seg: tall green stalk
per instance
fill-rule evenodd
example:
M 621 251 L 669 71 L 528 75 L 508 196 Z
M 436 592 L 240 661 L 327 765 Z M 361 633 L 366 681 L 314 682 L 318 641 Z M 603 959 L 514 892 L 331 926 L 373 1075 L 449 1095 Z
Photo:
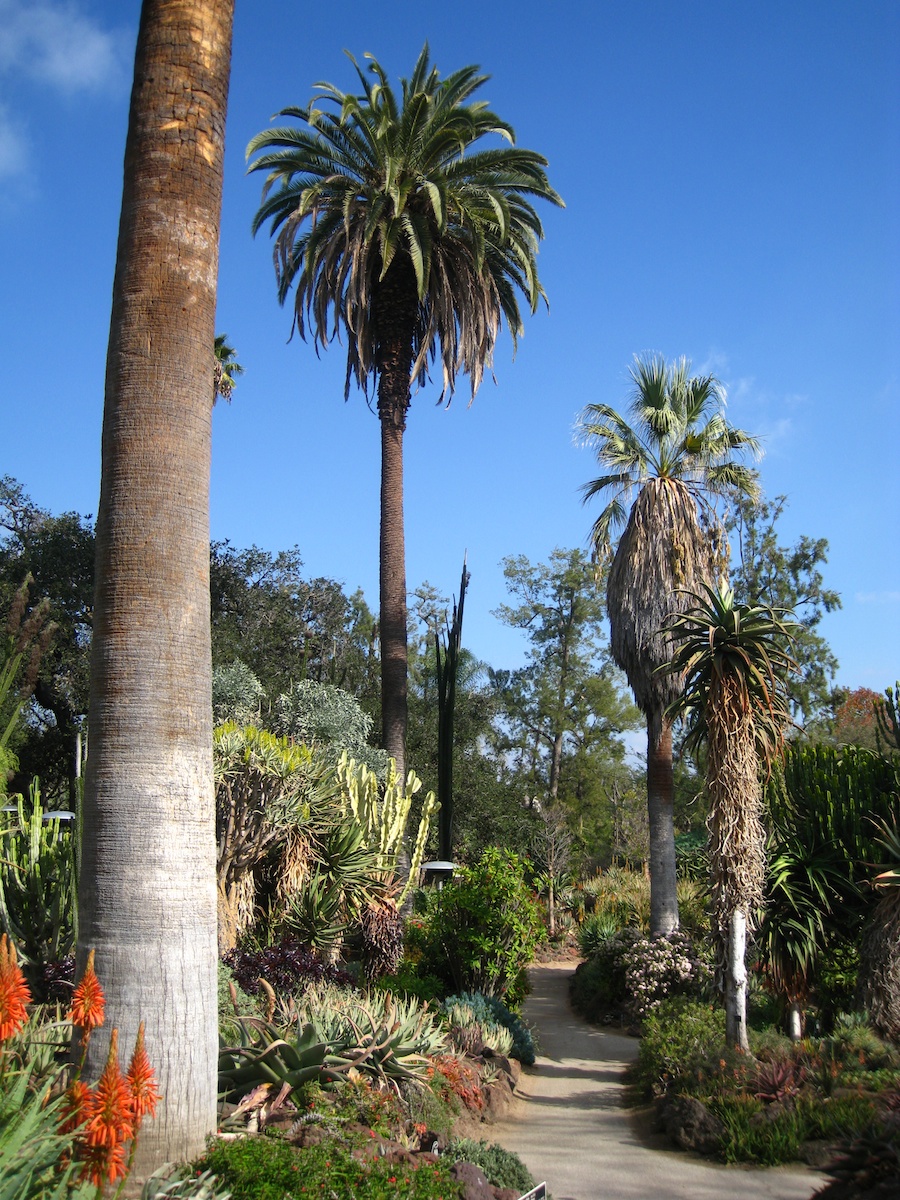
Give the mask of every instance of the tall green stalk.
M 435 632 L 436 665 L 438 689 L 438 798 L 440 805 L 438 817 L 439 859 L 446 861 L 452 860 L 453 806 L 453 761 L 454 727 L 457 681 L 465 596 L 469 578 L 464 555 L 460 586 L 459 601 L 454 603 L 452 620 L 446 630 L 446 646 L 443 655 L 440 636 Z

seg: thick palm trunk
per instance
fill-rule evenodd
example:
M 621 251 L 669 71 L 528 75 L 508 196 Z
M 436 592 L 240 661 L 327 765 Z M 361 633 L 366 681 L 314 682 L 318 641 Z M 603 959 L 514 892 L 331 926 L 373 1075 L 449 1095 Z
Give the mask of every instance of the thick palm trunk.
M 410 399 L 410 377 L 417 298 L 414 274 L 410 262 L 398 256 L 378 287 L 375 299 L 379 369 L 378 407 L 381 429 L 380 623 L 382 687 L 382 725 L 383 747 L 395 759 L 399 780 L 406 781 L 406 760 L 408 647 L 403 494 L 403 438 Z
M 403 494 L 403 442 L 404 424 L 381 417 L 382 468 L 381 491 L 380 574 L 380 626 L 382 670 L 382 727 L 384 748 L 396 761 L 399 779 L 406 779 L 406 737 L 408 714 L 407 689 L 407 615 Z
M 87 1075 L 95 1079 L 102 1068 L 110 1028 L 117 1025 L 125 1059 L 142 1020 L 163 1098 L 156 1118 L 142 1128 L 136 1169 L 142 1175 L 166 1160 L 188 1159 L 200 1152 L 216 1118 L 216 895 L 209 604 L 209 486 L 212 367 L 225 123 L 233 11 L 232 0 L 143 0 L 129 122 L 106 381 L 91 674 L 91 693 L 79 904 L 79 963 L 95 947 L 97 972 L 107 994 L 107 1027 L 91 1039 Z
M 651 937 L 664 936 L 679 929 L 679 921 L 674 824 L 672 742 L 672 724 L 658 713 L 648 718 L 647 777 L 650 862 L 650 897 L 651 903 L 650 927 Z

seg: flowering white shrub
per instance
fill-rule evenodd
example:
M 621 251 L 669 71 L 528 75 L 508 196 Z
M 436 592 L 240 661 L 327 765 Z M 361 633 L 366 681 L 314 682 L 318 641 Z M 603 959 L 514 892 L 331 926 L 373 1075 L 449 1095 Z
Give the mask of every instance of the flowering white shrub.
M 641 1019 L 656 1008 L 663 1000 L 675 995 L 698 995 L 709 982 L 712 974 L 710 967 L 699 957 L 688 934 L 679 932 L 655 939 L 641 937 L 625 950 L 621 960 L 624 968 L 629 1010 L 633 1017 Z

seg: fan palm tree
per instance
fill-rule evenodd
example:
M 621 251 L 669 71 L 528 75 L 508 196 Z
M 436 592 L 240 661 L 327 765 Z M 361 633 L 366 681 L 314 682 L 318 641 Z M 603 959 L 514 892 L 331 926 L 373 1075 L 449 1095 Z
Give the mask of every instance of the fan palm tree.
M 764 606 L 736 605 L 733 591 L 721 585 L 687 597 L 693 606 L 671 618 L 666 631 L 678 644 L 671 663 L 661 672 L 684 681 L 682 694 L 668 711 L 668 718 L 683 717 L 687 722 L 686 750 L 705 747 L 713 911 L 725 988 L 727 1041 L 730 1045 L 747 1051 L 745 942 L 764 896 L 766 835 L 762 820 L 763 807 L 761 773 L 780 752 L 791 716 L 785 677 L 796 666 L 783 648 L 790 640 L 791 622 Z
M 756 474 L 736 460 L 743 452 L 759 455 L 757 440 L 729 424 L 724 417 L 725 390 L 715 376 L 690 376 L 690 364 L 684 357 L 670 364 L 657 355 L 635 359 L 630 371 L 633 386 L 628 420 L 607 404 L 589 404 L 581 415 L 581 432 L 606 472 L 583 487 L 585 503 L 599 495 L 609 497 L 590 533 L 597 557 L 612 556 L 614 533 L 625 525 L 610 567 L 607 586 L 607 608 L 611 626 L 611 650 L 616 663 L 625 670 L 636 701 L 648 722 L 647 775 L 651 887 L 651 934 L 658 937 L 678 927 L 673 804 L 672 727 L 665 711 L 680 695 L 680 680 L 658 670 L 671 660 L 674 644 L 662 627 L 684 602 L 678 589 L 694 590 L 713 581 L 724 566 L 724 539 L 711 507 L 714 498 L 736 492 L 758 496 Z M 627 507 L 633 492 L 638 493 L 629 514 Z
M 545 158 L 515 146 L 513 129 L 473 96 L 487 79 L 472 65 L 441 79 L 425 45 L 398 99 L 382 66 L 372 57 L 366 72 L 352 59 L 363 91 L 355 96 L 323 82 L 308 107 L 288 107 L 279 114 L 302 121 L 302 127 L 280 126 L 260 132 L 248 145 L 251 171 L 267 171 L 262 202 L 252 224 L 255 233 L 268 221 L 274 238 L 278 298 L 283 304 L 294 286 L 294 326 L 321 348 L 343 332 L 348 348 L 345 398 L 353 378 L 365 391 L 376 388 L 382 447 L 380 571 L 383 743 L 404 777 L 407 712 L 407 636 L 403 501 L 403 436 L 413 383 L 425 384 L 430 364 L 439 358 L 442 377 L 441 400 L 453 394 L 457 373 L 468 374 L 474 397 L 504 320 L 515 343 L 522 328 L 519 293 L 533 313 L 544 294 L 536 270 L 537 246 L 544 232 L 531 198 L 563 203 L 547 180 Z M 482 140 L 500 137 L 509 145 L 477 147 Z
M 230 403 L 237 377 L 244 373 L 244 368 L 237 360 L 235 348 L 228 343 L 227 334 L 216 335 L 214 345 L 214 401 L 220 397 Z
M 209 487 L 212 397 L 210 356 L 214 337 L 225 130 L 234 0 L 142 0 L 125 155 L 124 184 L 113 292 L 102 437 L 102 474 L 96 534 L 96 579 L 91 656 L 90 713 L 79 880 L 79 964 L 95 949 L 97 973 L 107 993 L 107 1028 L 118 1027 L 123 1044 L 133 1044 L 141 1021 L 164 1099 L 155 1119 L 142 1126 L 135 1170 L 144 1176 L 165 1162 L 189 1160 L 201 1152 L 216 1124 L 217 1060 L 215 815 L 213 781 L 209 571 Z M 103 1068 L 109 1040 L 100 1029 L 88 1045 L 86 1074 L 95 1079 Z

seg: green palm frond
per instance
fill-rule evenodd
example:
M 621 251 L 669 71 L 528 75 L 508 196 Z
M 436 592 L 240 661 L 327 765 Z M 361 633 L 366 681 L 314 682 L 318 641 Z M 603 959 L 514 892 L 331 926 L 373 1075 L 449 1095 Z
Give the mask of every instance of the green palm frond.
M 413 316 L 411 379 L 425 384 L 431 364 L 439 358 L 444 395 L 452 395 L 458 373 L 468 374 L 473 396 L 490 361 L 502 320 L 515 340 L 522 328 L 516 293 L 524 294 L 533 312 L 544 295 L 537 274 L 537 248 L 544 231 L 532 199 L 563 205 L 547 179 L 545 158 L 515 145 L 513 129 L 473 96 L 488 78 L 471 65 L 442 78 L 432 65 L 426 44 L 398 96 L 381 65 L 371 55 L 363 65 L 350 55 L 362 90 L 355 96 L 322 81 L 308 107 L 287 107 L 277 115 L 300 121 L 300 128 L 278 125 L 255 136 L 248 145 L 249 171 L 266 173 L 261 204 L 253 220 L 254 233 L 267 224 L 274 239 L 279 300 L 284 303 L 293 289 L 295 328 L 323 348 L 340 334 L 346 334 L 348 353 L 347 388 L 353 378 L 364 389 L 377 382 L 380 366 L 379 323 L 388 291 L 408 271 L 418 300 Z M 483 138 L 500 135 L 507 145 L 480 147 Z
M 216 335 L 214 343 L 214 400 L 220 397 L 230 402 L 237 377 L 244 373 L 244 367 L 238 362 L 235 349 L 228 342 L 228 334 L 222 334 Z
M 710 498 L 739 492 L 755 497 L 759 490 L 755 473 L 736 459 L 744 453 L 758 458 L 761 449 L 756 438 L 730 425 L 724 414 L 725 390 L 713 375 L 691 376 L 691 363 L 684 357 L 669 363 L 660 355 L 636 356 L 629 373 L 633 385 L 626 417 L 608 404 L 588 404 L 580 414 L 579 430 L 582 439 L 595 453 L 599 464 L 609 472 L 581 487 L 583 502 L 612 489 L 618 502 L 614 521 L 606 509 L 594 525 L 591 537 L 597 554 L 609 556 L 616 528 L 625 523 L 630 495 L 652 479 L 668 479 L 682 481 L 701 510 L 710 511 Z

